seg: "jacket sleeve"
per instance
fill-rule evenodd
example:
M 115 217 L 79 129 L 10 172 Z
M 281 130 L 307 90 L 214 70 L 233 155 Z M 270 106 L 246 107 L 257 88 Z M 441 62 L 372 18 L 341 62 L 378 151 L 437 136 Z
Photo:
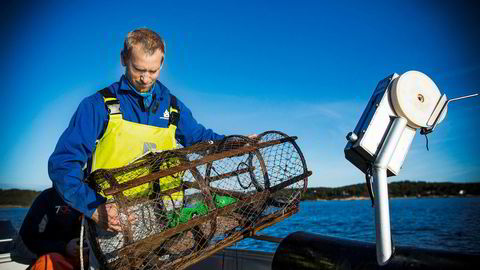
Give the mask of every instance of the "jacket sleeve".
M 42 192 L 35 200 L 29 210 L 23 222 L 19 233 L 28 249 L 38 256 L 48 253 L 53 252 L 65 253 L 66 242 L 57 240 L 47 239 L 41 235 L 39 227 L 42 221 L 48 223 L 48 218 L 47 214 L 52 205 L 51 206 L 52 199 L 51 192 L 56 192 L 52 189 L 49 189 Z
M 105 202 L 104 198 L 89 187 L 84 181 L 84 174 L 83 169 L 88 160 L 91 158 L 95 147 L 96 141 L 100 136 L 108 119 L 108 115 L 105 109 L 100 95 L 98 93 L 83 100 L 72 118 L 67 128 L 60 137 L 55 149 L 48 162 L 48 169 L 49 175 L 58 193 L 65 202 L 90 218 L 97 207 L 101 204 Z
M 177 104 L 179 108 L 180 112 L 180 119 L 177 127 L 176 134 L 176 138 L 183 146 L 187 147 L 199 142 L 203 141 L 212 140 L 220 140 L 224 138 L 224 135 L 220 135 L 214 132 L 210 129 L 206 128 L 195 120 L 190 110 L 177 98 Z

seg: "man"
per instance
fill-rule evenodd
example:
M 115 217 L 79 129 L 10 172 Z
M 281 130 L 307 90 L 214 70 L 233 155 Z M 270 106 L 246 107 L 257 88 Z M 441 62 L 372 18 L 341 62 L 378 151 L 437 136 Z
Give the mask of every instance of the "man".
M 185 147 L 201 141 L 222 139 L 223 135 L 217 134 L 198 123 L 193 117 L 191 111 L 161 83 L 157 79 L 165 60 L 165 45 L 162 38 L 151 30 L 143 28 L 128 32 L 121 55 L 121 62 L 125 69 L 125 73 L 118 82 L 84 99 L 73 116 L 68 127 L 61 136 L 54 151 L 49 160 L 48 167 L 50 177 L 56 189 L 65 201 L 84 215 L 110 231 L 121 231 L 116 204 L 105 204 L 106 199 L 83 182 L 85 177 L 83 169 L 87 165 L 87 172 L 102 168 L 107 169 L 126 165 L 131 161 L 145 152 L 152 149 L 163 150 L 175 148 L 177 140 Z
M 77 211 L 69 206 L 64 202 L 52 187 L 43 191 L 35 200 L 29 210 L 22 224 L 19 234 L 27 248 L 38 256 L 31 269 L 80 269 L 80 257 L 79 240 L 81 221 L 81 214 Z M 87 259 L 87 249 L 84 249 L 84 258 Z

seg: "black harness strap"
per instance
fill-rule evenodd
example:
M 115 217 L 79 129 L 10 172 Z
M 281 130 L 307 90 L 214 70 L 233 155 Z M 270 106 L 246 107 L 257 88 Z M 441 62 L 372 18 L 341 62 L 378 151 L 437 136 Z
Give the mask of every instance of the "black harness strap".
M 116 96 L 111 92 L 110 91 L 108 87 L 107 87 L 103 89 L 98 91 L 104 98 L 116 98 Z
M 170 107 L 171 107 L 177 110 L 177 112 L 170 112 L 169 121 L 169 125 L 171 124 L 177 126 L 180 119 L 180 110 L 177 104 L 177 99 L 175 95 L 170 94 Z
M 99 92 L 104 98 L 115 98 L 115 100 L 110 100 L 105 102 L 106 108 L 109 114 L 109 115 L 118 114 L 122 114 L 120 108 L 120 104 L 118 99 L 116 99 L 116 96 L 112 93 L 108 87 L 107 87 L 97 92 Z M 176 112 L 172 111 L 171 113 L 170 111 L 169 121 L 169 125 L 171 124 L 177 126 L 180 119 L 180 110 L 177 103 L 177 99 L 175 95 L 170 94 L 170 107 L 175 109 L 178 111 Z M 156 112 L 156 110 L 158 108 L 154 108 Z

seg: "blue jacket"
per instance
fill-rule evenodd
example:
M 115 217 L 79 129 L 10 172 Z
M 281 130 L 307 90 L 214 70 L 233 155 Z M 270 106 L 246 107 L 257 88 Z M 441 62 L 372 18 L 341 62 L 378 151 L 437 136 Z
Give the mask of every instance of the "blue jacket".
M 63 200 L 88 217 L 91 217 L 96 208 L 106 200 L 98 194 L 83 182 L 85 176 L 83 170 L 88 160 L 90 160 L 95 149 L 96 141 L 102 137 L 108 123 L 108 114 L 101 94 L 97 92 L 81 101 L 67 128 L 62 134 L 48 163 L 48 169 L 49 175 L 55 187 Z M 110 91 L 115 94 L 120 103 L 120 107 L 125 120 L 138 123 L 168 128 L 168 120 L 163 117 L 164 112 L 170 107 L 170 91 L 163 85 L 158 80 L 152 90 L 154 97 L 150 108 L 144 108 L 143 98 L 130 87 L 126 78 L 122 76 L 120 81 L 109 86 Z M 222 139 L 224 135 L 219 135 L 201 125 L 194 119 L 190 110 L 177 98 L 177 105 L 180 111 L 180 119 L 176 131 L 176 139 L 185 147 L 201 141 Z

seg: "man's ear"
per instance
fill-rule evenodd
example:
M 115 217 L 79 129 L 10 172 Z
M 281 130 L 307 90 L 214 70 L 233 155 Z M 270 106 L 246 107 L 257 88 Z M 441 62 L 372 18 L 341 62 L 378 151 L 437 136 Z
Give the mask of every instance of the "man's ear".
M 121 62 L 122 66 L 126 67 L 126 64 L 124 52 L 122 49 L 121 54 Z

